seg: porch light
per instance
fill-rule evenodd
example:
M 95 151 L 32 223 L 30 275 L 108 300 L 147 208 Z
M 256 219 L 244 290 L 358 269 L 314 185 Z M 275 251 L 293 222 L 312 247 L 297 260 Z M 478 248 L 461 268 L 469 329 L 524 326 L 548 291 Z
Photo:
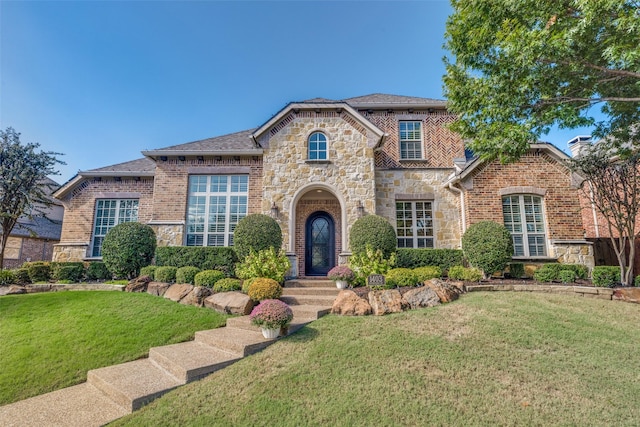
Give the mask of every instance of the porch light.
M 279 210 L 274 201 L 272 204 L 270 211 L 271 213 L 271 217 L 276 220 L 278 219 L 279 214 Z
M 360 218 L 364 216 L 365 210 L 363 205 L 362 204 L 361 200 L 358 200 L 357 213 L 358 218 Z

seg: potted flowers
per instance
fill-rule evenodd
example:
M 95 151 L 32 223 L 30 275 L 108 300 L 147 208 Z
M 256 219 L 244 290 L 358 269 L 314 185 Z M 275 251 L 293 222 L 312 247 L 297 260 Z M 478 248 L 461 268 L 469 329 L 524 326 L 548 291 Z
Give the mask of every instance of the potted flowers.
M 264 338 L 275 338 L 279 335 L 281 328 L 286 328 L 293 319 L 293 313 L 290 307 L 285 303 L 276 299 L 265 299 L 253 309 L 250 315 L 250 319 L 253 324 L 261 327 Z
M 345 266 L 337 266 L 328 271 L 328 278 L 336 282 L 337 288 L 341 289 L 345 289 L 350 281 L 352 281 L 354 277 L 354 273 L 349 267 Z

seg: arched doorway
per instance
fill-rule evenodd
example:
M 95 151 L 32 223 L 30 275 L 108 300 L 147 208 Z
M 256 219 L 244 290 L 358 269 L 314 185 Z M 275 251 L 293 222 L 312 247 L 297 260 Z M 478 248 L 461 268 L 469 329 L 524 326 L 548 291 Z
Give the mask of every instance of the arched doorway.
M 319 211 L 309 216 L 305 225 L 305 274 L 309 276 L 325 276 L 335 263 L 335 225 L 332 217 L 327 212 Z

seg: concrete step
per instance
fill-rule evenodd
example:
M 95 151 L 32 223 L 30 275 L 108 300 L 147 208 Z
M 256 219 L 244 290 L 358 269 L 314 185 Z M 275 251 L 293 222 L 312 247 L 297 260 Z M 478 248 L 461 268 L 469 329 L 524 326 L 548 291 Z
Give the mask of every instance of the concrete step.
M 150 361 L 149 359 L 141 359 L 135 361 L 88 371 L 87 381 L 129 412 L 136 410 L 158 397 L 175 388 L 185 383 Z
M 281 294 L 285 296 L 296 295 L 313 295 L 332 296 L 335 298 L 339 293 L 341 291 L 334 286 L 333 288 L 321 287 L 299 287 L 283 288 L 283 293 Z
M 331 288 L 336 289 L 335 282 L 327 279 L 295 279 L 286 281 L 284 286 L 285 288 L 316 287 Z
M 329 314 L 331 310 L 331 306 L 319 305 L 292 305 L 291 308 L 294 314 L 294 319 L 299 318 L 309 319 L 316 320 L 325 315 Z
M 227 319 L 227 327 L 251 331 L 261 333 L 261 328 L 258 326 L 252 324 L 248 316 L 239 317 Z M 288 334 L 292 334 L 308 323 L 317 319 L 307 318 L 302 318 L 295 316 L 292 322 L 289 326 Z
M 286 296 L 281 296 L 280 299 L 286 303 L 290 305 L 309 305 L 332 306 L 336 296 L 310 295 L 288 295 Z
M 235 362 L 241 358 L 239 355 L 226 352 L 217 348 L 211 347 L 200 342 L 191 341 L 170 345 L 151 348 L 149 354 L 149 359 L 154 363 L 167 371 L 181 381 L 190 382 L 204 377 Z
M 211 346 L 216 347 L 224 351 L 234 353 L 242 357 L 255 353 L 269 346 L 275 339 L 265 339 L 260 332 L 251 331 L 227 326 L 227 327 L 196 332 L 195 337 L 195 341 Z

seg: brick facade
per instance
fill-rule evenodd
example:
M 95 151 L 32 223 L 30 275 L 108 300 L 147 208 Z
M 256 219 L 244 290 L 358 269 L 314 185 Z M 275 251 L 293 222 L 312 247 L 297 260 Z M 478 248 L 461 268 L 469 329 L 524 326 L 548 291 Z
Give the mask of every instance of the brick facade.
M 55 240 L 21 237 L 10 237 L 11 250 L 7 253 L 5 253 L 4 268 L 10 269 L 20 267 L 24 262 L 39 261 L 48 261 L 52 259 L 54 245 L 58 242 Z

